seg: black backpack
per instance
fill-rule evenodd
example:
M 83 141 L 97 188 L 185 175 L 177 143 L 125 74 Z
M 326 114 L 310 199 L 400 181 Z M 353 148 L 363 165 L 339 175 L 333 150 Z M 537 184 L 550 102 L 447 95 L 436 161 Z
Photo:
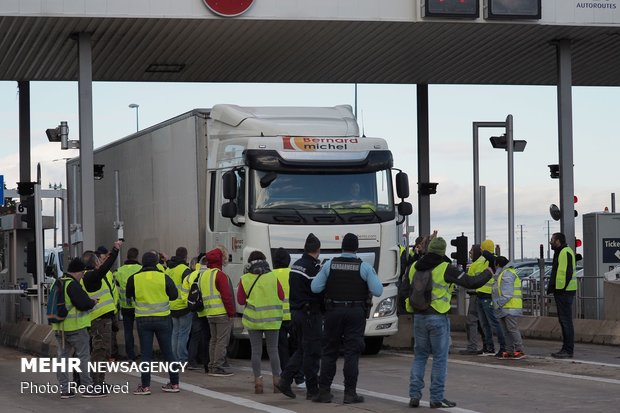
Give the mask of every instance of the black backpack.
M 200 288 L 200 282 L 201 278 L 205 271 L 202 271 L 191 284 L 188 295 L 188 308 L 190 311 L 197 312 L 204 310 L 204 305 L 202 295 Z
M 413 277 L 413 281 L 410 287 L 410 291 L 409 298 L 411 306 L 415 312 L 420 312 L 428 310 L 431 306 L 432 296 L 432 270 L 416 270 Z

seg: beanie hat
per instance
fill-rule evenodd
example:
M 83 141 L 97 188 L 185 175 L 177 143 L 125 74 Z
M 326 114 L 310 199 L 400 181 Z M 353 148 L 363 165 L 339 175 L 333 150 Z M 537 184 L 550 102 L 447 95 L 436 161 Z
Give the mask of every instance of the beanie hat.
M 428 253 L 433 253 L 443 257 L 445 255 L 446 249 L 446 242 L 442 237 L 438 237 L 431 240 L 428 246 Z
M 159 261 L 159 257 L 158 254 L 151 252 L 147 252 L 143 254 L 142 259 L 142 265 L 145 267 L 156 267 Z
M 347 233 L 344 237 L 342 243 L 342 250 L 345 251 L 354 252 L 358 250 L 359 244 L 358 238 L 355 234 L 351 233 Z
M 284 248 L 280 247 L 275 252 L 273 256 L 273 265 L 274 269 L 281 268 L 287 268 L 289 265 L 291 260 L 290 255 Z
M 321 246 L 320 240 L 312 233 L 310 233 L 307 237 L 305 242 L 304 249 L 305 252 L 314 252 L 318 250 Z
M 495 246 L 493 241 L 489 239 L 486 240 L 485 240 L 481 243 L 480 247 L 482 251 L 487 251 L 491 253 L 494 253 L 494 250 Z
M 100 255 L 104 255 L 108 253 L 109 252 L 107 248 L 104 246 L 99 246 L 95 252 L 95 254 Z
M 68 273 L 75 273 L 80 272 L 85 270 L 85 266 L 80 258 L 74 258 L 69 264 L 67 270 Z

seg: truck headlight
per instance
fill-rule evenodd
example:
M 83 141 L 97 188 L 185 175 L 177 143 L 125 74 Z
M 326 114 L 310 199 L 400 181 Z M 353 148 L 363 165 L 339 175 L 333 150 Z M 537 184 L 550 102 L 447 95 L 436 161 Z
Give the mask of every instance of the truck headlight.
M 373 318 L 387 317 L 393 315 L 396 311 L 396 296 L 390 297 L 383 300 L 378 304 L 373 315 Z

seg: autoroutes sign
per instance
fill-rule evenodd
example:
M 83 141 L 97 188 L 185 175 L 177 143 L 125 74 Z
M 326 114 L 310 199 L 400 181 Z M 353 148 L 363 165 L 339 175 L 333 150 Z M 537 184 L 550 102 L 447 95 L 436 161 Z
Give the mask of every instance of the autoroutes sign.
M 620 263 L 620 238 L 602 238 L 603 246 L 603 263 Z
M 233 17 L 238 16 L 242 14 L 248 10 L 252 4 L 254 0 L 204 0 L 205 5 L 213 12 L 221 16 L 228 17 Z

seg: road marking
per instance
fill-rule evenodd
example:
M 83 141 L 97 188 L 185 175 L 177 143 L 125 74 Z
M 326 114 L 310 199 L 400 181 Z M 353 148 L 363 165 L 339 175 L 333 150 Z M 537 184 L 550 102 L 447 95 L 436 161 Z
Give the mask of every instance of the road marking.
M 257 402 L 253 400 L 218 392 L 206 389 L 189 383 L 183 382 L 181 386 L 182 391 L 187 391 L 211 398 L 220 400 L 241 406 L 246 408 L 275 413 L 296 413 L 295 411 L 281 408 Z M 164 384 L 168 383 L 168 378 L 159 377 L 155 375 L 151 375 L 151 381 Z M 139 378 L 140 374 L 131 372 L 126 374 Z
M 406 397 L 399 396 L 383 393 L 357 388 L 356 391 L 358 394 L 365 395 L 375 398 L 402 403 L 408 406 L 410 399 Z M 443 411 L 461 413 L 481 413 L 476 411 L 472 410 L 465 409 L 457 407 L 452 408 L 440 408 L 436 410 Z M 332 388 L 340 390 L 344 390 L 344 386 L 342 385 L 332 383 Z M 425 407 L 430 407 L 429 402 L 421 400 L 419 405 Z M 251 371 L 253 370 L 247 367 L 235 367 L 236 370 Z M 270 375 L 268 372 L 263 375 Z

